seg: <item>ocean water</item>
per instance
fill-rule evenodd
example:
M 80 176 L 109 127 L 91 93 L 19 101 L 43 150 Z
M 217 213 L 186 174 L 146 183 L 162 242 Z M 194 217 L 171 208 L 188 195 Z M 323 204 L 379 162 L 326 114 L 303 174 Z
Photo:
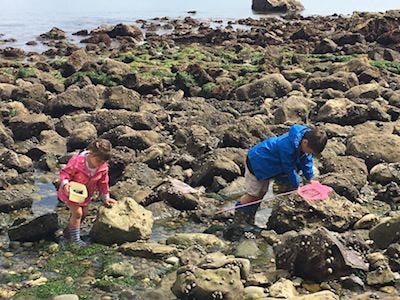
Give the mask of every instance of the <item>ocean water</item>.
M 0 32 L 3 36 L 0 39 L 15 38 L 16 42 L 4 44 L 0 43 L 0 47 L 10 46 L 17 47 L 22 47 L 28 50 L 35 47 L 24 46 L 27 41 L 34 40 L 42 33 L 46 32 L 53 27 L 59 27 L 69 34 L 82 29 L 92 29 L 102 24 L 133 23 L 139 19 L 149 19 L 166 16 L 175 18 L 189 16 L 188 11 L 196 11 L 194 17 L 202 19 L 222 19 L 227 20 L 250 17 L 258 18 L 263 16 L 253 14 L 251 7 L 252 0 L 204 0 L 200 1 L 188 0 L 101 0 L 86 0 L 82 1 L 74 0 L 0 0 Z M 354 11 L 385 11 L 391 9 L 400 9 L 400 0 L 338 0 L 334 1 L 304 0 L 302 2 L 305 7 L 304 15 L 315 15 L 350 14 Z

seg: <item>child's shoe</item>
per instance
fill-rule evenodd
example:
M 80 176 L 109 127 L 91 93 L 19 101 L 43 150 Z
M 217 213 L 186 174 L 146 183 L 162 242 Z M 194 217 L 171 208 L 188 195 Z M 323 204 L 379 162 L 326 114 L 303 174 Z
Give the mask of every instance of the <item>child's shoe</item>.
M 235 210 L 234 223 L 238 224 L 249 225 L 254 225 L 255 221 L 255 215 L 260 205 L 260 203 L 256 203 L 258 204 L 249 205 L 244 207 L 236 208 Z M 240 201 L 237 201 L 235 205 L 236 206 L 241 205 Z
M 88 246 L 88 243 L 85 242 L 81 239 L 80 234 L 80 228 L 68 228 L 69 240 L 74 243 L 81 247 L 85 247 Z

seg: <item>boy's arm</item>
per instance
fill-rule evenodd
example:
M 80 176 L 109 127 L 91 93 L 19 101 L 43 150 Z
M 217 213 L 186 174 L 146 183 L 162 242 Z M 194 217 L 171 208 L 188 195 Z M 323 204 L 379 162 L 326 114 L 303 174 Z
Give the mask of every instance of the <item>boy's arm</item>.
M 294 164 L 294 162 L 289 159 L 291 155 L 286 151 L 280 151 L 280 158 L 282 166 L 284 171 L 288 176 L 288 180 L 290 184 L 293 188 L 295 188 L 299 187 L 300 183 L 300 179 Z
M 307 154 L 305 158 L 302 162 L 301 167 L 303 174 L 307 181 L 310 181 L 313 177 L 314 176 L 313 169 L 313 157 L 311 154 Z

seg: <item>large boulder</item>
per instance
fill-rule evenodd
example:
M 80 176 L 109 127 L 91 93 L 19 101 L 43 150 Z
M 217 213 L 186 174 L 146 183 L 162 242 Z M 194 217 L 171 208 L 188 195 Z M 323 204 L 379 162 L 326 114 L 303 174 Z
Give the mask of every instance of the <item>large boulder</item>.
M 202 185 L 207 187 L 211 186 L 212 183 L 215 176 L 219 176 L 223 178 L 229 182 L 241 175 L 241 170 L 240 166 L 233 160 L 223 155 L 218 155 L 216 151 L 201 160 L 201 164 L 200 164 L 195 168 L 194 173 L 191 179 L 191 183 L 195 186 L 199 186 Z M 244 155 L 243 160 L 244 162 Z
M 169 179 L 169 180 L 157 188 L 157 192 L 159 200 L 164 201 L 176 209 L 181 210 L 193 210 L 197 208 L 202 202 L 200 197 L 201 191 L 200 189 L 195 189 L 183 182 L 179 180 L 175 179 Z
M 274 230 L 279 233 L 283 233 L 292 230 L 300 230 L 304 228 L 323 226 L 332 231 L 342 232 L 347 230 L 352 227 L 354 223 L 367 213 L 366 209 L 358 204 L 354 204 L 344 197 L 338 195 L 333 191 L 326 200 L 316 201 L 307 201 L 295 193 L 284 198 L 280 201 L 276 201 L 272 209 L 272 212 L 267 224 L 268 228 Z
M 315 90 L 318 89 L 326 89 L 331 88 L 335 90 L 344 91 L 348 91 L 351 87 L 359 85 L 358 79 L 355 73 L 349 72 L 337 72 L 333 74 L 329 75 L 323 74 L 325 73 L 320 73 L 316 72 L 311 75 L 305 82 L 306 88 Z
M 369 231 L 369 236 L 374 242 L 376 246 L 382 249 L 386 249 L 390 244 L 394 243 L 398 243 L 400 240 L 400 234 L 399 236 L 400 228 L 400 215 L 398 212 L 395 216 L 391 217 L 386 217 L 380 220 L 380 222 Z
M 375 99 L 379 97 L 381 92 L 382 88 L 378 83 L 369 83 L 371 84 L 367 84 L 356 86 L 355 86 L 350 89 L 345 93 L 345 97 L 349 99 L 359 99 L 357 98 L 366 99 L 364 98 L 371 99 Z
M 118 250 L 126 255 L 154 259 L 161 259 L 169 256 L 176 255 L 178 251 L 177 251 L 176 247 L 161 244 L 157 243 L 129 242 L 130 243 L 125 243 L 120 246 Z
M 131 37 L 138 40 L 142 39 L 143 35 L 141 30 L 137 27 L 133 25 L 122 24 L 118 24 L 110 31 L 106 33 L 112 38 L 121 37 Z
M 250 266 L 250 262 L 246 259 L 239 259 L 232 257 L 227 257 L 221 253 L 217 252 L 209 254 L 205 257 L 195 266 L 186 265 L 178 269 L 176 280 L 172 287 L 172 291 L 174 295 L 181 299 L 191 298 L 209 300 L 218 299 L 239 300 L 243 298 L 244 287 L 242 281 L 247 278 Z
M 337 156 L 326 158 L 323 161 L 324 166 L 322 170 L 323 173 L 328 173 L 327 175 L 321 177 L 321 182 L 332 187 L 337 193 L 350 199 L 354 199 L 358 196 L 358 192 L 367 182 L 368 170 L 364 160 L 351 156 Z
M 81 90 L 79 87 L 72 87 L 57 96 L 48 102 L 48 106 L 46 108 L 47 112 L 54 116 L 61 116 L 65 114 L 79 110 L 84 110 L 91 111 L 101 107 L 103 104 L 99 97 L 98 92 L 94 85 L 84 86 Z
M 24 208 L 30 208 L 34 200 L 33 190 L 33 186 L 20 184 L 21 185 L 14 185 L 11 187 L 4 190 L 0 190 L 0 212 L 6 213 Z
M 52 130 L 45 130 L 41 132 L 39 139 L 39 144 L 29 150 L 28 155 L 34 159 L 39 159 L 43 155 L 47 154 L 50 155 L 62 156 L 66 154 L 67 150 L 66 139 L 60 136 L 56 131 Z
M 279 12 L 283 13 L 290 12 L 298 12 L 303 10 L 304 8 L 300 1 L 294 0 L 253 0 L 252 3 L 252 10 L 256 11 L 257 12 Z
M 271 74 L 265 76 L 257 81 L 244 85 L 238 88 L 235 93 L 238 100 L 247 100 L 259 97 L 266 98 L 277 98 L 282 97 L 288 94 L 292 90 L 292 86 L 290 82 L 285 79 L 281 74 Z
M 7 150 L 0 154 L 0 163 L 9 168 L 13 168 L 22 173 L 25 172 L 29 171 L 33 171 L 33 163 L 31 159 L 29 157 L 22 154 L 19 154 L 11 150 Z
M 367 262 L 363 259 L 363 254 L 368 248 L 360 238 L 349 238 L 330 231 L 323 227 L 311 231 L 305 230 L 295 234 L 289 232 L 282 237 L 281 243 L 277 243 L 273 250 L 276 257 L 276 267 L 288 271 L 292 274 L 302 278 L 319 282 L 333 278 L 337 278 L 344 275 L 348 275 L 357 270 L 367 271 L 369 266 Z
M 387 134 L 365 133 L 365 134 L 358 135 L 353 137 L 348 141 L 347 148 L 347 153 L 354 156 L 359 157 L 365 160 L 368 167 L 372 167 L 377 164 L 384 162 L 393 163 L 400 161 L 400 154 L 398 150 L 400 146 L 400 139 L 399 135 Z
M 140 105 L 140 94 L 133 90 L 125 88 L 124 86 L 117 86 L 113 87 L 109 87 L 104 91 L 105 100 L 104 107 L 114 109 L 125 109 L 131 111 L 139 111 Z
M 24 140 L 33 137 L 39 137 L 40 133 L 44 130 L 50 130 L 54 129 L 54 125 L 51 118 L 43 114 L 19 114 L 10 119 L 8 126 L 12 130 L 15 140 Z
M 97 138 L 97 131 L 94 125 L 87 121 L 85 121 L 81 123 L 80 122 L 79 126 L 75 127 L 70 134 L 68 138 L 67 144 L 69 152 L 70 151 L 72 151 L 76 149 L 84 149 L 89 143 Z
M 101 109 L 91 113 L 92 123 L 96 128 L 99 133 L 102 133 L 110 130 L 120 125 L 128 126 L 136 130 L 151 130 L 158 126 L 159 124 L 155 115 L 151 113 L 143 112 L 135 112 L 129 111 L 122 109 L 115 109 L 111 110 L 105 109 Z
M 254 116 L 244 116 L 240 117 L 234 121 L 224 124 L 216 128 L 216 134 L 222 142 L 223 147 L 235 147 L 245 149 L 247 149 L 256 144 L 261 140 L 274 135 L 270 130 L 265 120 L 258 115 Z
M 58 218 L 56 213 L 52 213 L 43 215 L 32 220 L 18 220 L 9 228 L 8 233 L 9 238 L 11 241 L 28 242 L 35 242 L 41 240 L 41 239 L 52 240 L 55 238 L 55 233 L 58 229 Z
M 369 115 L 368 107 L 365 105 L 355 103 L 347 99 L 343 98 L 339 99 L 333 99 L 329 100 L 320 108 L 316 117 L 317 121 L 323 122 L 336 123 L 342 125 L 352 125 L 359 124 L 364 122 L 368 119 Z
M 370 171 L 370 176 L 372 180 L 376 182 L 384 185 L 393 182 L 400 184 L 400 163 L 398 162 L 396 163 L 383 163 L 375 165 Z
M 177 233 L 170 237 L 165 241 L 168 245 L 172 244 L 185 248 L 196 245 L 208 249 L 212 249 L 219 250 L 223 249 L 228 245 L 224 241 L 220 239 L 216 236 L 211 234 L 201 233 Z
M 99 210 L 97 218 L 93 225 L 90 234 L 94 241 L 109 245 L 115 243 L 120 244 L 126 242 L 133 242 L 138 240 L 147 239 L 150 237 L 152 230 L 153 222 L 152 213 L 141 206 L 132 198 L 123 198 L 110 208 L 102 207 Z
M 11 148 L 14 143 L 13 135 L 12 131 L 5 126 L 4 126 L 2 122 L 0 122 L 0 144 L 8 148 Z
M 287 122 L 300 123 L 304 123 L 304 124 L 308 123 L 312 110 L 316 107 L 316 103 L 308 98 L 297 96 L 292 96 L 287 99 L 283 100 L 278 106 L 274 113 L 275 120 L 275 124 L 281 124 Z

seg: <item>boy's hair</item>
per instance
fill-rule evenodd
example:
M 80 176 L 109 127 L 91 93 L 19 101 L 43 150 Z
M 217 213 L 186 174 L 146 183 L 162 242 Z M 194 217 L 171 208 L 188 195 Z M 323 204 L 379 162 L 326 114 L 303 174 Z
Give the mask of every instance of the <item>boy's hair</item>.
M 313 128 L 305 133 L 303 137 L 305 139 L 308 141 L 308 146 L 313 150 L 314 154 L 318 155 L 319 154 L 323 151 L 327 143 L 328 138 L 326 133 L 324 130 L 317 128 Z
M 108 140 L 104 139 L 96 139 L 89 144 L 87 148 L 89 150 L 97 157 L 104 161 L 107 161 L 111 159 L 112 144 Z

